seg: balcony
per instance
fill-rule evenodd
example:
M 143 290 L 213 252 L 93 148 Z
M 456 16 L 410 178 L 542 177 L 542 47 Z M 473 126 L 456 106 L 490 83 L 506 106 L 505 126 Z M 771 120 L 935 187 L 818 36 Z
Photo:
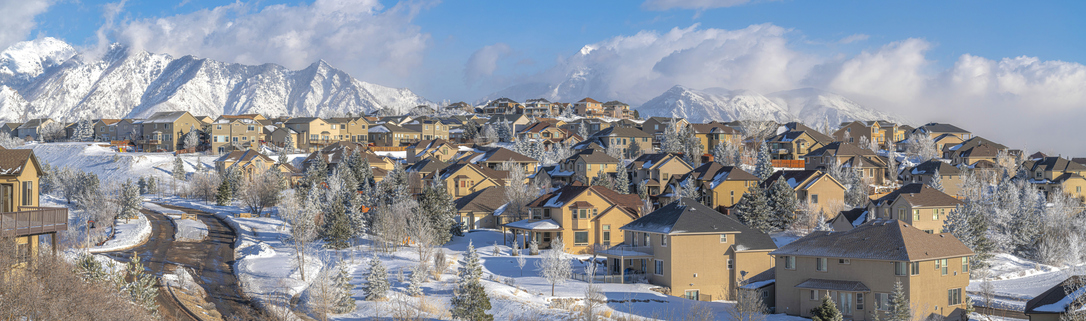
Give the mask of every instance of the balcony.
M 17 237 L 31 235 L 44 234 L 67 230 L 68 225 L 68 208 L 38 207 L 20 207 L 20 212 L 10 212 L 0 213 L 0 237 Z
M 650 246 L 633 246 L 622 244 L 620 244 L 603 250 L 597 251 L 597 254 L 614 257 L 653 257 L 653 248 Z
M 777 149 L 776 152 L 778 154 L 787 154 L 789 153 L 788 149 Z
M 150 140 L 139 140 L 138 139 L 137 144 L 142 145 L 158 145 L 162 143 L 162 141 L 157 139 L 152 139 Z

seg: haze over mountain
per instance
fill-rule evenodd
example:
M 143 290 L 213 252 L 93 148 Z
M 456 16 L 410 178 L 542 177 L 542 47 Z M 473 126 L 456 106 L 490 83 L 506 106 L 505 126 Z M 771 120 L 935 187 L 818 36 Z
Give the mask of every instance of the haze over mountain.
M 159 111 L 188 111 L 197 115 L 218 116 L 224 114 L 258 113 L 271 116 L 329 116 L 351 112 L 357 114 L 387 108 L 402 112 L 419 105 L 432 103 L 407 89 L 390 88 L 359 80 L 321 60 L 301 70 L 290 70 L 277 64 L 247 65 L 222 62 L 190 56 L 175 58 L 169 55 L 152 53 L 114 44 L 99 59 L 75 50 L 71 45 L 53 38 L 43 38 L 17 43 L 0 53 L 0 121 L 21 121 L 33 118 L 48 117 L 59 119 L 145 117 Z

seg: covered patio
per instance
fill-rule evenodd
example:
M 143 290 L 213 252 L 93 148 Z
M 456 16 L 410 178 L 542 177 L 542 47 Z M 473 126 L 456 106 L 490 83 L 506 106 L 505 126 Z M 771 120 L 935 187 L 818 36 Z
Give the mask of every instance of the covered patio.
M 518 245 L 522 248 L 527 248 L 527 240 L 532 239 L 537 242 L 539 249 L 549 249 L 551 241 L 555 238 L 560 236 L 560 232 L 562 228 L 558 223 L 551 219 L 526 219 L 505 224 L 504 227 L 509 229 L 517 238 L 518 242 L 524 240 L 522 244 Z

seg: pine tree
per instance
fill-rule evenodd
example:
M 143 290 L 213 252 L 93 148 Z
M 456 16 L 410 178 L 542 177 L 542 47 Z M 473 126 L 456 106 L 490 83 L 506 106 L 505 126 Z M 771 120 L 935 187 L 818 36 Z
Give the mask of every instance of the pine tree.
M 823 212 L 822 214 L 821 210 L 818 214 L 817 220 L 817 224 L 815 228 L 815 231 L 833 232 L 833 229 L 829 224 Z
M 149 312 L 154 312 L 158 310 L 157 298 L 159 294 L 156 279 L 153 275 L 149 274 L 144 271 L 144 267 L 139 256 L 133 254 L 126 268 L 128 276 L 132 281 L 124 284 L 123 289 L 128 294 L 132 301 L 145 309 Z
M 180 154 L 176 154 L 173 161 L 172 176 L 175 180 L 184 181 L 186 177 L 184 166 L 184 164 L 180 156 Z
M 758 177 L 760 181 L 764 181 L 772 175 L 774 171 L 768 149 L 767 144 L 763 142 L 760 147 L 757 157 L 755 170 L 753 174 Z
M 940 191 L 944 191 L 944 187 L 943 187 L 941 175 L 940 176 L 939 172 L 937 168 L 932 175 L 932 178 L 930 182 L 930 187 L 934 188 Z
M 147 190 L 148 186 L 147 182 L 144 177 L 141 176 L 138 181 L 138 186 L 140 194 L 147 194 L 148 192 Z
M 641 199 L 648 199 L 649 195 L 648 194 L 648 190 L 647 186 L 644 182 L 640 182 L 637 186 L 637 190 L 638 194 Z
M 728 148 L 724 140 L 720 140 L 716 146 L 713 149 L 711 153 L 714 158 L 714 162 L 716 162 L 722 165 L 729 166 L 730 164 L 727 160 L 730 156 Z
M 908 321 L 912 319 L 912 314 L 908 297 L 904 290 L 902 283 L 899 280 L 895 283 L 894 290 L 891 295 L 890 306 L 888 311 L 889 315 L 888 321 Z
M 822 299 L 821 305 L 811 310 L 812 318 L 813 321 L 843 321 L 843 316 L 837 308 L 835 303 L 829 295 L 829 293 L 827 293 Z
M 491 303 L 483 285 L 480 280 L 482 275 L 482 266 L 477 251 L 471 242 L 469 242 L 468 251 L 464 265 L 459 272 L 460 279 L 454 292 L 454 297 L 451 301 L 452 309 L 452 316 L 454 319 L 478 321 L 488 321 L 493 320 L 493 316 L 485 312 L 491 309 Z
M 147 193 L 145 194 L 154 194 L 158 193 L 158 180 L 156 177 L 152 176 L 148 176 L 147 183 Z
M 410 277 L 408 286 L 406 290 L 408 295 L 415 296 L 421 296 L 423 293 L 421 285 L 427 280 L 428 266 L 423 262 L 421 262 L 413 268 L 412 273 Z
M 630 183 L 628 175 L 625 171 L 621 171 L 616 174 L 616 179 L 614 183 L 614 191 L 615 191 L 621 194 L 627 194 L 630 192 L 629 189 Z
M 794 190 L 782 179 L 777 179 L 770 187 L 768 194 L 768 204 L 773 213 L 773 223 L 774 227 L 780 230 L 787 229 L 796 219 L 795 213 L 798 205 L 798 201 Z
M 433 229 L 432 233 L 435 244 L 444 244 L 450 241 L 454 228 L 459 231 L 459 227 L 454 227 L 456 211 L 454 200 L 451 195 L 447 190 L 444 181 L 435 181 L 425 186 L 422 194 L 419 198 L 419 210 L 428 215 L 430 220 L 429 225 Z
M 281 165 L 289 163 L 289 158 L 287 152 L 288 147 L 282 147 L 284 148 L 280 148 L 278 152 L 277 163 Z M 290 138 L 289 134 L 287 137 Z
M 357 173 L 357 180 L 363 188 L 368 188 L 372 189 L 375 185 L 372 169 L 369 162 L 367 158 L 363 157 L 360 164 Z
M 390 286 L 389 284 L 387 270 L 379 258 L 375 254 L 370 260 L 370 265 L 364 277 L 366 283 L 363 287 L 364 298 L 371 301 L 382 300 L 387 297 Z
M 289 133 L 286 134 L 284 141 L 283 152 L 285 153 L 289 153 L 294 151 L 295 149 L 295 144 L 293 136 L 293 134 Z
M 638 142 L 637 138 L 633 138 L 631 144 L 629 145 L 626 157 L 628 159 L 635 159 L 641 156 L 643 147 Z
M 223 179 L 220 183 L 216 197 L 216 204 L 219 206 L 225 206 L 230 205 L 233 198 L 234 192 L 231 186 L 232 184 L 227 179 Z
M 354 288 L 354 285 L 350 283 L 351 279 L 350 275 L 346 269 L 346 265 L 340 262 L 337 275 L 334 277 L 335 287 L 334 285 L 335 296 L 334 311 L 340 314 L 350 312 L 356 310 L 356 303 L 350 291 Z
M 133 184 L 131 180 L 128 180 L 122 184 L 122 193 L 120 201 L 120 212 L 118 217 L 124 219 L 134 219 L 138 217 L 138 214 L 142 205 L 142 201 L 138 187 Z
M 202 162 L 202 157 L 198 156 L 196 162 L 195 171 L 198 172 L 202 172 L 206 169 L 205 168 Z
M 328 173 L 328 164 L 324 154 L 319 151 L 315 153 L 316 157 L 311 162 L 304 173 L 303 185 L 308 188 L 316 185 L 326 180 Z
M 740 221 L 749 227 L 764 232 L 768 232 L 773 229 L 772 220 L 772 213 L 768 205 L 768 200 L 763 189 L 754 183 L 741 198 L 734 208 L 738 211 L 737 217 Z
M 321 230 L 321 236 L 326 241 L 328 246 L 337 249 L 342 249 L 350 246 L 349 241 L 354 234 L 351 221 L 347 214 L 347 196 L 355 191 L 344 186 L 353 182 L 353 173 L 348 169 L 344 167 L 337 167 L 333 174 L 328 180 L 328 189 L 318 188 L 322 193 L 324 224 Z
M 700 198 L 700 193 L 697 189 L 696 183 L 693 179 L 693 175 L 688 175 L 686 179 L 678 183 L 677 184 L 677 189 L 678 197 L 683 198 L 688 198 L 696 200 Z

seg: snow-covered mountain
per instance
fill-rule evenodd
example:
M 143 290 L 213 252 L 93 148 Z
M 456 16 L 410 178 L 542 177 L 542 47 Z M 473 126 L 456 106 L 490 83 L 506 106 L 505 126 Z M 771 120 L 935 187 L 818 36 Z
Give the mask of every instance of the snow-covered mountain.
M 840 95 L 813 89 L 799 89 L 774 93 L 767 96 L 752 91 L 715 88 L 697 90 L 681 86 L 674 86 L 659 96 L 650 100 L 637 108 L 642 117 L 655 116 L 684 118 L 692 122 L 729 121 L 742 119 L 769 120 L 780 122 L 799 121 L 809 125 L 819 125 L 828 124 L 832 129 L 842 122 L 856 120 L 887 120 L 901 123 L 903 119 L 875 110 L 866 108 Z
M 145 117 L 159 111 L 188 111 L 196 115 L 218 116 L 224 114 L 260 113 L 265 115 L 324 116 L 351 112 L 356 114 L 387 108 L 402 112 L 419 105 L 432 103 L 408 90 L 385 87 L 357 80 L 321 60 L 302 70 L 291 70 L 275 64 L 265 64 L 256 66 L 222 62 L 188 56 L 177 58 L 114 45 L 99 59 L 84 53 L 76 54 L 70 45 L 54 38 L 43 38 L 37 40 L 19 43 L 0 53 L 0 121 L 20 121 L 32 118 L 47 117 L 58 119 Z

